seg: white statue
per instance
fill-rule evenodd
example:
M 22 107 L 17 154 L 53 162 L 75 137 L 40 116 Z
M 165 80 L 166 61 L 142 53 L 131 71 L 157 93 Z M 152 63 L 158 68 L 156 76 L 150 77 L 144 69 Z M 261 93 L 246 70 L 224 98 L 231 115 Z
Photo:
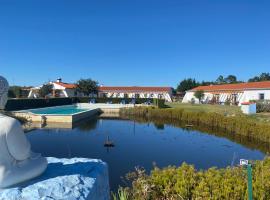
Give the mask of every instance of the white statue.
M 39 154 L 33 153 L 31 150 L 31 146 L 24 133 L 20 124 L 17 120 L 7 116 L 0 114 L 0 188 L 5 188 L 20 183 L 38 176 L 42 174 L 46 170 L 47 166 L 47 160 Z M 7 80 L 0 75 L 0 110 L 5 108 L 7 101 L 8 88 L 9 88 Z

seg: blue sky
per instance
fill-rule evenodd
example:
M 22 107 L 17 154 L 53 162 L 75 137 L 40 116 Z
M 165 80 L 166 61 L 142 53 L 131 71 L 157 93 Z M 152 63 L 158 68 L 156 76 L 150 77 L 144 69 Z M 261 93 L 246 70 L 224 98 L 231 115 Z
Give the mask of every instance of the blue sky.
M 38 85 L 49 80 L 54 80 L 58 77 L 62 77 L 65 82 L 74 82 L 81 78 L 92 78 L 105 85 L 123 85 L 176 86 L 180 79 L 193 77 L 199 80 L 214 80 L 220 75 L 236 74 L 242 81 L 262 72 L 270 72 L 270 1 L 211 0 L 201 0 L 96 0 L 0 0 L 0 74 L 6 76 L 11 84 L 26 85 Z

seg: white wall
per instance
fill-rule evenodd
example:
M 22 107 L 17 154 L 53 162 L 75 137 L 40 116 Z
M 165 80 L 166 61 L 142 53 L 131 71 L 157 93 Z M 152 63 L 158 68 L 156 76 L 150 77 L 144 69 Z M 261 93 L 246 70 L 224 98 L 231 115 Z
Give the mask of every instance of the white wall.
M 65 91 L 67 95 L 67 97 L 74 97 L 75 95 L 75 89 L 66 89 Z
M 194 96 L 194 92 L 190 91 L 186 92 L 186 93 L 182 101 L 184 103 L 190 103 L 192 99 L 193 97 L 195 101 L 195 103 L 199 103 L 199 100 Z
M 128 98 L 135 98 L 135 94 L 139 94 L 139 98 L 159 98 L 161 94 L 163 96 L 160 98 L 167 100 L 165 101 L 171 102 L 172 100 L 171 95 L 173 94 L 167 93 L 161 93 L 163 92 L 158 93 L 154 92 L 146 93 L 120 93 L 114 92 L 116 93 L 107 93 L 106 97 L 111 98 L 124 98 L 124 94 L 127 94 L 128 96 Z M 99 96 L 102 96 L 100 93 Z
M 247 90 L 242 93 L 243 92 L 239 92 L 238 95 L 237 101 L 238 101 L 240 106 L 242 102 L 248 102 L 252 100 L 259 100 L 259 94 L 264 93 L 265 97 L 265 100 L 270 100 L 270 90 Z M 199 103 L 199 100 L 195 97 L 194 96 L 194 92 L 188 91 L 185 95 L 182 102 L 185 103 L 190 103 L 191 99 L 193 98 L 195 99 L 195 103 Z M 221 93 L 219 99 L 220 102 L 225 102 L 227 98 L 230 94 L 228 93 Z M 203 101 L 207 101 L 212 99 L 213 95 L 214 94 L 208 93 L 206 91 Z
M 260 93 L 264 93 L 265 97 L 265 100 L 270 100 L 270 90 L 246 90 L 248 91 L 244 91 L 244 95 L 242 103 L 243 102 L 247 102 L 251 100 L 259 100 L 259 95 Z

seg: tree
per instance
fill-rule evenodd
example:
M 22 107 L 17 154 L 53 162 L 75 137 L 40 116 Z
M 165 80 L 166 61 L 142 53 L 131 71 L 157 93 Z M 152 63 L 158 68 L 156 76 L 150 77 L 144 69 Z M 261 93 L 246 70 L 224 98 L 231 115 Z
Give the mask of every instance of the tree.
M 237 77 L 234 75 L 229 75 L 225 78 L 225 82 L 229 84 L 233 83 L 237 83 L 238 81 L 237 82 Z
M 89 78 L 90 79 L 81 79 L 78 81 L 77 82 L 77 89 L 78 91 L 83 93 L 84 95 L 89 96 L 91 94 L 96 94 L 98 91 L 98 82 L 93 80 Z
M 203 90 L 197 90 L 194 94 L 194 95 L 198 100 L 199 98 L 199 103 L 200 103 L 202 99 L 203 99 L 205 95 Z
M 39 96 L 44 98 L 45 97 L 49 94 L 52 93 L 53 87 L 53 85 L 49 84 L 44 84 L 39 90 Z
M 261 75 L 257 76 L 254 77 L 248 80 L 248 82 L 255 82 L 266 81 L 270 81 L 270 73 L 262 73 Z
M 186 79 L 185 79 L 181 81 L 177 87 L 177 91 L 180 92 L 185 92 L 198 86 L 199 86 L 199 83 L 195 81 L 197 80 L 190 78 Z
M 22 90 L 20 86 L 12 86 L 9 88 L 8 95 L 10 98 L 19 98 L 21 96 Z
M 215 83 L 218 84 L 224 84 L 225 82 L 224 78 L 221 74 L 217 79 Z

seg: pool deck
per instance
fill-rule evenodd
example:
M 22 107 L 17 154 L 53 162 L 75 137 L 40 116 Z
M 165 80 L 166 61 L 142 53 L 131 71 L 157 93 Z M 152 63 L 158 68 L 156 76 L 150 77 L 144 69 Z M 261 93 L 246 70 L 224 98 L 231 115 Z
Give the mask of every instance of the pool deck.
M 111 115 L 115 116 L 119 115 L 119 112 L 121 108 L 130 108 L 135 106 L 132 104 L 95 104 L 81 103 L 79 104 L 74 104 L 77 108 L 81 109 L 85 109 L 86 110 L 73 114 L 36 114 L 32 111 L 35 111 L 45 109 L 51 109 L 65 107 L 71 106 L 73 105 L 63 106 L 50 107 L 42 108 L 25 110 L 17 111 L 13 111 L 12 114 L 16 117 L 23 118 L 30 122 L 43 124 L 54 123 L 59 124 L 61 123 L 72 124 L 79 121 L 92 118 L 101 113 L 103 113 L 103 115 Z M 71 127 L 73 126 L 68 126 Z

